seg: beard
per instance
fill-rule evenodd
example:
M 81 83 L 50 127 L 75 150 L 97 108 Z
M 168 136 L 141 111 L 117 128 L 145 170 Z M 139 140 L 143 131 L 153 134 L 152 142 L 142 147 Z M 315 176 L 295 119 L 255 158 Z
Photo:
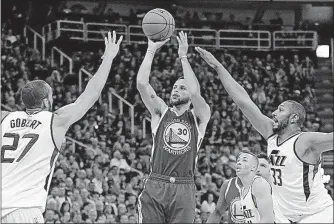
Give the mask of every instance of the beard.
M 289 122 L 289 116 L 287 117 L 281 121 L 279 122 L 278 123 L 277 127 L 275 127 L 274 126 L 273 131 L 275 134 L 280 132 L 288 126 Z
M 188 103 L 189 102 L 189 98 L 185 99 L 182 99 L 178 98 L 177 100 L 173 100 L 171 96 L 170 100 L 170 104 L 172 107 L 175 106 L 183 105 Z

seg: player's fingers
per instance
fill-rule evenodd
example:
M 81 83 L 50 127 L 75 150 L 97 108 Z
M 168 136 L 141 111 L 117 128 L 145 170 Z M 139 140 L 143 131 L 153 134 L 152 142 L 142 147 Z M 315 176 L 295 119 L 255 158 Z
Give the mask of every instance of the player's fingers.
M 180 35 L 180 39 L 183 43 L 184 39 L 184 34 L 182 30 L 179 34 Z
M 104 39 L 105 43 L 105 47 L 107 47 L 108 43 L 108 40 L 106 36 Z
M 199 47 L 195 47 L 195 50 L 199 53 L 202 58 L 203 54 L 200 48 Z
M 181 43 L 180 39 L 177 35 L 176 38 L 178 42 L 178 44 L 182 44 Z
M 122 42 L 123 38 L 123 36 L 122 34 L 117 42 L 117 46 L 118 45 Z
M 108 43 L 111 43 L 112 42 L 111 33 L 109 30 L 108 35 Z
M 203 49 L 199 47 L 198 48 L 198 52 L 199 52 L 201 57 L 204 58 L 205 56 L 205 54 L 204 49 Z
M 180 33 L 179 31 L 178 36 L 176 36 L 179 44 L 181 44 L 182 43 L 181 38 L 181 31 Z
M 170 38 L 167 38 L 167 39 L 163 41 L 163 45 L 164 44 L 170 40 Z
M 202 49 L 199 47 L 195 47 L 195 50 L 201 54 L 202 53 Z
M 116 31 L 114 29 L 113 34 L 113 41 L 112 39 L 113 43 L 116 43 Z
M 187 42 L 187 33 L 185 33 L 185 39 Z

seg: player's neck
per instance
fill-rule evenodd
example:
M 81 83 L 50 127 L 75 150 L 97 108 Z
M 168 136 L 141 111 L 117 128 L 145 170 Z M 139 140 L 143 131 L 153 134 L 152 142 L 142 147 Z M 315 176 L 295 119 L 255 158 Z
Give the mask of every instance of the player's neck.
M 278 136 L 279 142 L 284 142 L 285 140 L 298 133 L 302 131 L 301 130 L 300 127 L 291 127 L 286 129 L 285 129 L 278 133 Z
M 248 175 L 243 176 L 245 175 L 242 176 L 239 176 L 240 179 L 242 183 L 244 189 L 247 189 L 251 184 L 253 180 L 254 176 L 253 174 L 250 174 Z
M 183 113 L 189 109 L 189 106 L 186 104 L 182 105 L 179 105 L 175 106 L 174 105 L 172 109 L 179 115 L 183 114 Z
M 26 113 L 28 114 L 32 114 L 37 113 L 43 111 L 43 109 L 41 108 L 33 108 L 35 109 L 26 108 Z

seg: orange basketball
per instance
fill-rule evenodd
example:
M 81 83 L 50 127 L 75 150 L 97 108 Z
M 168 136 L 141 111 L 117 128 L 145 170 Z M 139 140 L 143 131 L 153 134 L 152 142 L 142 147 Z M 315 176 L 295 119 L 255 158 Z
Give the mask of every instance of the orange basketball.
M 145 35 L 150 39 L 155 41 L 159 41 L 164 40 L 172 36 L 173 33 L 175 29 L 175 21 L 172 15 L 167 11 L 163 9 L 157 8 L 148 12 L 144 17 L 142 23 L 142 28 Z

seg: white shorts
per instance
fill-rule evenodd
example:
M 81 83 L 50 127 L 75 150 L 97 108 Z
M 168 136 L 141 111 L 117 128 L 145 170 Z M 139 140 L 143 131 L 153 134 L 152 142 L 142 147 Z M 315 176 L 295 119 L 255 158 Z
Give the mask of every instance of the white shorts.
M 290 221 L 279 211 L 281 210 L 275 209 L 274 208 L 275 222 L 276 223 L 290 223 Z
M 2 218 L 2 223 L 44 223 L 44 219 L 40 209 L 38 208 L 21 208 L 19 209 L 14 211 Z
M 315 214 L 302 218 L 300 222 L 298 223 L 333 223 L 333 204 L 325 209 Z

